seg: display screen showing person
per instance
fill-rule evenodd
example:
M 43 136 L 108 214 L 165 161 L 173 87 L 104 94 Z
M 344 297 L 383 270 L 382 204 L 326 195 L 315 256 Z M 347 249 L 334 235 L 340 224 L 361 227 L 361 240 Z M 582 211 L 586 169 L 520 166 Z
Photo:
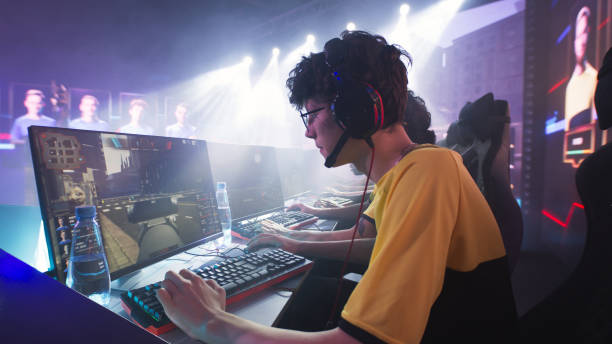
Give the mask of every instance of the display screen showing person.
M 126 125 L 119 128 L 118 132 L 124 133 L 128 133 L 146 135 L 154 135 L 154 129 L 150 126 L 145 123 L 147 117 L 148 105 L 146 101 L 142 99 L 138 98 L 132 100 L 128 111 L 130 118 L 130 122 Z
M 80 117 L 71 121 L 69 124 L 69 128 L 79 129 L 101 131 L 108 131 L 109 127 L 108 123 L 98 118 L 97 113 L 98 108 L 100 104 L 98 100 L 95 96 L 91 95 L 84 95 L 81 99 L 79 106 L 80 113 Z
M 31 89 L 25 92 L 24 104 L 23 103 L 28 113 L 17 118 L 13 123 L 10 134 L 11 136 L 11 143 L 18 144 L 23 144 L 27 141 L 28 133 L 27 128 L 32 125 L 41 126 L 55 126 L 56 122 L 55 119 L 45 116 L 42 112 L 45 105 L 44 101 L 45 97 L 42 91 L 35 89 Z
M 174 114 L 177 122 L 173 124 L 166 127 L 165 131 L 165 135 L 169 137 L 186 138 L 196 138 L 196 128 L 186 122 L 188 110 L 187 104 L 183 103 L 179 103 L 176 107 Z
M 587 50 L 591 28 L 590 23 L 591 10 L 587 6 L 583 6 L 579 11 L 576 17 L 575 26 L 575 34 L 573 47 L 575 65 L 570 79 L 566 87 L 565 102 L 565 131 L 568 131 L 580 125 L 596 121 L 596 112 L 593 101 L 597 79 L 597 70 L 591 65 L 587 59 Z

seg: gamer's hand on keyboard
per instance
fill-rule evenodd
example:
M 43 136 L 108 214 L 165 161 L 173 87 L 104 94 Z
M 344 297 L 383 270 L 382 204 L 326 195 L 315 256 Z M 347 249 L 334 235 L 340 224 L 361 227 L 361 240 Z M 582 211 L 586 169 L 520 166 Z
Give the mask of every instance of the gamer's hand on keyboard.
M 277 234 L 262 233 L 258 235 L 249 241 L 247 245 L 247 249 L 252 252 L 262 247 L 273 247 L 280 248 L 284 250 L 292 253 L 296 253 L 299 243 L 299 241 Z
M 291 230 L 287 228 L 282 225 L 272 221 L 267 220 L 263 220 L 260 222 L 261 228 L 260 226 L 261 231 L 265 233 L 276 234 L 286 234 L 291 232 L 293 230 Z
M 158 289 L 157 294 L 159 300 L 163 306 L 165 312 L 172 322 L 188 334 L 191 338 L 205 338 L 205 326 L 217 313 L 225 311 L 226 297 L 226 291 L 213 280 L 205 280 L 189 270 L 183 269 L 178 274 L 173 271 L 168 271 L 162 283 L 162 288 Z
M 317 209 L 306 205 L 301 203 L 295 203 L 287 207 L 286 211 L 300 211 L 309 214 L 317 216 Z

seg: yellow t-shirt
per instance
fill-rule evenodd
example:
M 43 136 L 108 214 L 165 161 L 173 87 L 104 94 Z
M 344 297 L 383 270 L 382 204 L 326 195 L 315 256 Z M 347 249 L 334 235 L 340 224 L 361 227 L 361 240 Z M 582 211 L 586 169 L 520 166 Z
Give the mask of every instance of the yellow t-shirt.
M 431 145 L 423 145 L 408 154 L 379 180 L 374 191 L 375 198 L 365 213 L 375 220 L 378 233 L 367 271 L 351 295 L 341 314 L 342 318 L 340 326 L 347 332 L 346 327 L 354 326 L 385 342 L 394 343 L 418 343 L 424 334 L 432 306 L 444 288 L 453 286 L 445 282 L 445 272 L 449 269 L 460 272 L 474 271 L 483 262 L 505 258 L 505 252 L 500 232 L 495 219 L 484 197 L 463 165 L 461 157 L 453 151 Z
M 583 73 L 581 74 L 573 73 L 567 85 L 565 99 L 565 131 L 570 131 L 570 122 L 573 117 L 584 110 L 590 109 L 593 107 L 594 95 L 597 82 L 597 70 L 587 62 Z M 590 119 L 594 121 L 595 117 Z

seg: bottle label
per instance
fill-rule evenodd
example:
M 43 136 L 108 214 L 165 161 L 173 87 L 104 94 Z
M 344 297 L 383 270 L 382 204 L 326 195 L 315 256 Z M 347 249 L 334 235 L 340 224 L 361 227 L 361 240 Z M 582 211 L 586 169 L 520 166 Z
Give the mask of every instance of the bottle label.
M 82 227 L 75 227 L 73 235 L 73 256 L 89 255 L 94 254 L 100 254 L 100 247 L 94 231 L 92 226 L 84 226 Z

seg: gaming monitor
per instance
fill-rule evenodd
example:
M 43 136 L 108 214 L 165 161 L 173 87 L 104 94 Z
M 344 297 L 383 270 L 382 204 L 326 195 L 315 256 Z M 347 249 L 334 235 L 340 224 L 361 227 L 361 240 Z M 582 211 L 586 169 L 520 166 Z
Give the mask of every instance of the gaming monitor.
M 250 215 L 284 207 L 284 200 L 274 147 L 227 144 L 209 142 L 208 146 L 214 179 L 216 182 L 223 181 L 227 183 L 228 196 L 233 220 Z
M 97 221 L 99 225 L 112 279 L 116 278 L 218 237 L 222 236 L 216 203 L 215 194 L 206 141 L 197 140 L 81 130 L 32 126 L 28 129 L 42 215 L 53 266 L 59 281 L 64 282 L 70 250 L 71 229 L 75 222 L 74 211 L 76 206 L 93 205 L 97 210 Z

